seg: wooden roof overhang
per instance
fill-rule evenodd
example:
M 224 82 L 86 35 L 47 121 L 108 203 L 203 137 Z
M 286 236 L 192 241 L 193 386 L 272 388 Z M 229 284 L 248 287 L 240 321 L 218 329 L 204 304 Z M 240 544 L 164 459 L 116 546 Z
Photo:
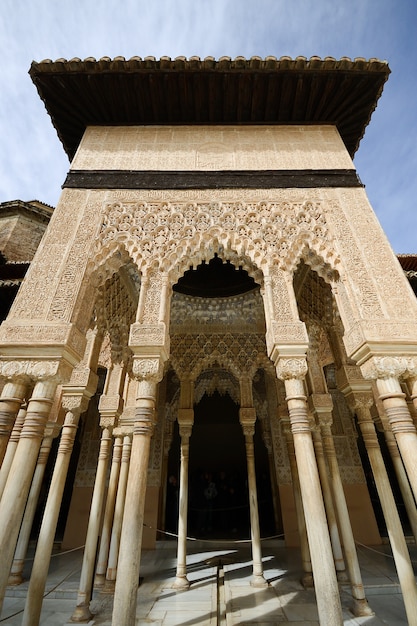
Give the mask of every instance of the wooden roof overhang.
M 33 62 L 29 72 L 68 156 L 72 160 L 87 125 L 136 125 L 329 124 L 336 125 L 350 155 L 354 155 L 390 72 L 386 61 L 342 58 L 297 57 L 235 58 L 175 58 L 133 57 L 127 61 L 124 57 L 93 59 L 95 58 Z

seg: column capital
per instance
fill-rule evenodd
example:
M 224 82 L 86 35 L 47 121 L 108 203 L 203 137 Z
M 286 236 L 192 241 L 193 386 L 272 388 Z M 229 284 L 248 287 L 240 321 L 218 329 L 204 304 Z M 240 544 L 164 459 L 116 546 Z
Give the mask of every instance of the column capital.
M 87 409 L 88 405 L 89 398 L 84 396 L 83 393 L 68 393 L 64 391 L 61 401 L 61 405 L 64 411 L 79 415 Z
M 239 410 L 239 420 L 242 426 L 245 426 L 254 425 L 256 421 L 256 409 L 253 407 L 241 407 Z
M 135 355 L 133 359 L 132 368 L 132 377 L 139 381 L 144 381 L 146 380 L 150 382 L 157 383 L 162 380 L 164 367 L 164 360 L 159 356 L 137 356 Z
M 186 425 L 192 426 L 194 422 L 194 409 L 192 408 L 179 408 L 178 411 L 178 422 L 180 426 L 188 426 Z
M 10 380 L 20 379 L 37 381 L 48 380 L 53 380 L 58 383 L 63 383 L 69 380 L 72 368 L 66 360 L 58 359 L 22 359 L 4 360 L 0 361 L 0 377 Z
M 394 378 L 398 378 L 404 375 L 410 374 L 414 369 L 414 359 L 409 359 L 405 357 L 387 355 L 385 356 L 372 356 L 364 363 L 360 367 L 363 376 L 366 380 L 370 380 Z
M 298 356 L 296 357 L 280 357 L 276 365 L 276 370 L 278 378 L 282 380 L 299 379 L 303 379 L 306 375 L 308 370 L 306 357 Z
M 332 396 L 328 393 L 314 393 L 309 395 L 308 401 L 309 407 L 312 412 L 320 416 L 323 414 L 331 414 L 333 407 L 333 403 Z

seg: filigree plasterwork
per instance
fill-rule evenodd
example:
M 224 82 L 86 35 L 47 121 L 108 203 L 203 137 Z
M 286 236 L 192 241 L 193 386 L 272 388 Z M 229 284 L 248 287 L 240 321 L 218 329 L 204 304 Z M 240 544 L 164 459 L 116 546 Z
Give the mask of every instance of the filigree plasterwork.
M 408 319 L 416 320 L 416 300 L 405 278 L 399 263 L 383 232 L 376 216 L 363 189 L 350 190 L 346 189 L 340 191 L 340 202 L 331 203 L 332 212 L 328 219 L 330 223 L 334 222 L 335 228 L 344 223 L 342 236 L 337 235 L 340 239 L 340 252 L 343 248 L 343 256 L 349 263 L 349 267 L 345 267 L 357 285 L 357 264 L 351 265 L 350 261 L 356 260 L 360 253 L 364 258 L 360 266 L 360 272 L 366 272 L 366 276 L 360 278 L 362 301 L 364 305 L 369 296 L 371 302 L 375 296 L 371 292 L 378 294 L 385 310 L 391 319 L 395 320 L 398 316 L 399 312 L 403 312 Z M 374 318 L 382 315 L 375 315 L 376 311 L 371 315 L 367 315 L 364 310 L 364 317 Z M 347 227 L 351 232 L 349 239 L 344 237 Z
M 171 337 L 171 361 L 174 368 L 180 376 L 190 375 L 194 380 L 203 369 L 206 369 L 216 362 L 226 369 L 230 370 L 237 378 L 255 372 L 258 366 L 269 363 L 266 355 L 265 336 L 256 334 L 238 333 L 211 334 L 201 333 L 196 335 L 182 334 L 176 334 Z
M 210 327 L 210 331 L 223 332 L 230 332 L 231 328 L 261 332 L 265 332 L 265 323 L 263 303 L 259 290 L 255 290 L 248 293 L 227 298 L 197 298 L 174 292 L 171 303 L 171 315 L 170 326 L 171 332 L 194 333 L 202 327 Z
M 218 369 L 204 371 L 199 377 L 196 382 L 194 392 L 194 401 L 198 404 L 204 395 L 212 396 L 217 391 L 222 396 L 228 394 L 233 401 L 238 405 L 240 401 L 240 395 L 239 384 L 236 378 L 226 371 Z
M 156 260 L 161 270 L 170 271 L 176 268 L 198 250 L 206 250 L 215 239 L 227 250 L 233 250 L 242 258 L 247 258 L 258 267 L 273 264 L 292 270 L 308 248 L 314 256 L 316 265 L 334 267 L 337 261 L 326 221 L 324 207 L 318 201 L 290 202 L 272 201 L 235 202 L 128 202 L 109 203 L 105 208 L 101 232 L 96 245 L 96 255 L 101 256 L 107 248 L 114 248 L 115 243 L 123 244 L 140 269 L 149 265 L 150 260 Z M 176 279 L 182 274 L 184 267 L 178 267 Z

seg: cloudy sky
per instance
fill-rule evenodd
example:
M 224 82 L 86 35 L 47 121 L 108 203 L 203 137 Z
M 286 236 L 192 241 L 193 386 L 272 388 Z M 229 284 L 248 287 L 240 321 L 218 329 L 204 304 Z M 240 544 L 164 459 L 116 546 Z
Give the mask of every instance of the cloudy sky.
M 37 199 L 55 206 L 70 165 L 28 74 L 31 61 L 109 56 L 165 56 L 230 56 L 318 56 L 379 58 L 388 61 L 392 72 L 355 158 L 355 164 L 372 204 L 395 251 L 417 253 L 417 72 L 416 68 L 417 30 L 417 0 L 109 0 L 1 0 L 0 25 L 0 202 L 15 199 Z

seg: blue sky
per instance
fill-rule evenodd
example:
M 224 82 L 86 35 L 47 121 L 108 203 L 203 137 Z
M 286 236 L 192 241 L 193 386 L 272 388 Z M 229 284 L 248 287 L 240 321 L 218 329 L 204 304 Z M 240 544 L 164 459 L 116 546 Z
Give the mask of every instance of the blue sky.
M 318 56 L 379 58 L 388 61 L 392 72 L 356 155 L 355 163 L 370 200 L 396 253 L 417 252 L 417 119 L 416 53 L 417 49 L 417 0 L 122 0 L 2 0 L 0 18 L 0 51 L 1 55 L 0 92 L 0 202 L 15 199 L 30 200 L 35 198 L 56 206 L 69 163 L 28 73 L 31 61 L 44 59 L 131 56 L 221 56 Z

